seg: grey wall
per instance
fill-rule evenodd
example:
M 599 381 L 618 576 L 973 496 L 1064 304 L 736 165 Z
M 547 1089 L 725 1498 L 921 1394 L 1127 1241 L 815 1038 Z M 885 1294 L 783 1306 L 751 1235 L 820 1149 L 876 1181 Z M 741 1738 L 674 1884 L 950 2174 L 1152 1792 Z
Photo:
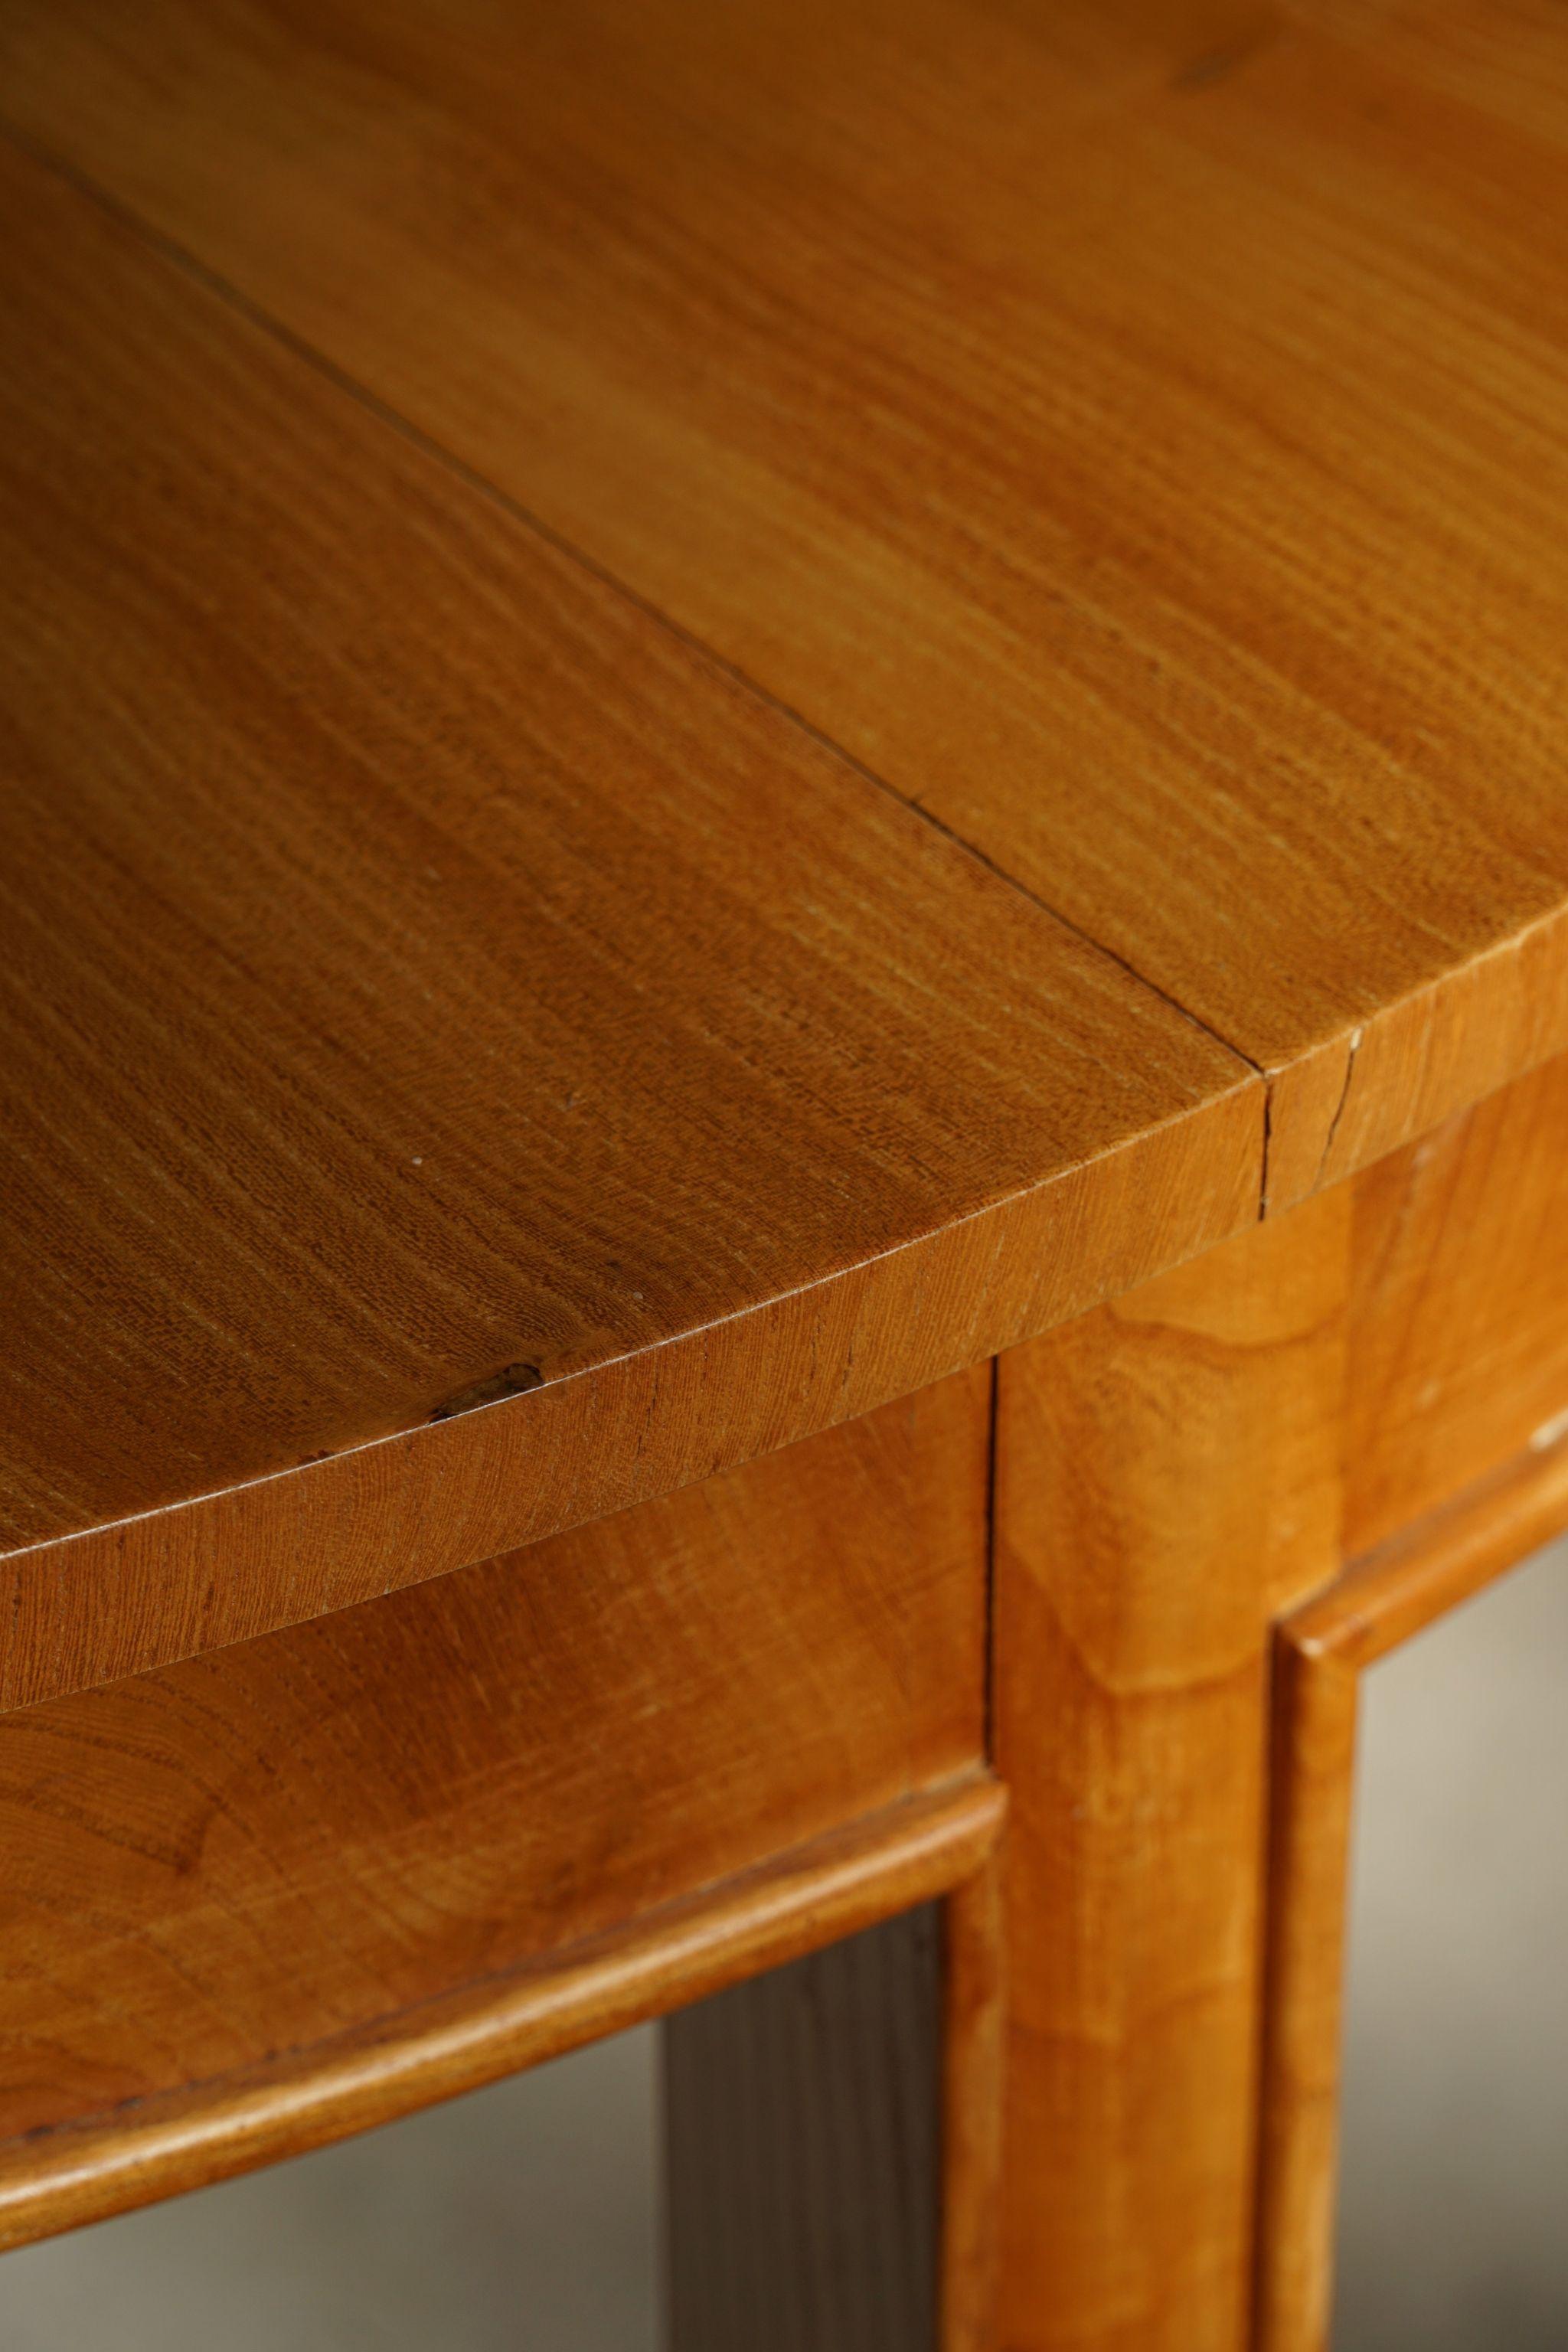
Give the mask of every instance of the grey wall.
M 654 2033 L 648 2028 L 340 2146 L 247 2178 L 0 2257 L 0 2352 L 657 2352 L 654 2194 Z
M 1381 1663 L 1365 1677 L 1353 1888 L 1341 2225 L 1341 2295 L 1335 2352 L 1562 2352 L 1568 2344 L 1568 1549 L 1557 1545 Z

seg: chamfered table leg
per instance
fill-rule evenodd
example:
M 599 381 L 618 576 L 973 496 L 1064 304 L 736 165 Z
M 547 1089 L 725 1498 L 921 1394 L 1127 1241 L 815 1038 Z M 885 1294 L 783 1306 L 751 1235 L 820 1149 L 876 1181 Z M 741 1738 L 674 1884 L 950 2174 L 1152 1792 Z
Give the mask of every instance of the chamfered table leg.
M 999 1862 L 935 1913 L 916 1914 L 689 2012 L 668 2028 L 672 2352 L 1243 2352 L 1251 2326 L 1270 1631 L 1279 1615 L 1332 1575 L 1338 1562 L 1349 1199 L 1331 1192 L 1002 1359 L 998 1366 L 994 1517 L 994 1757 L 1010 1801 Z M 990 2154 L 993 2095 L 1000 2116 L 1000 2177 Z
M 1334 1571 L 1337 1543 L 1348 1201 L 1332 1192 L 1000 1360 L 995 1500 L 995 1749 L 1010 1799 L 1005 1873 L 1010 1995 L 1005 2072 L 1000 2345 L 1016 2352 L 1241 2352 L 1250 2333 L 1270 1621 Z

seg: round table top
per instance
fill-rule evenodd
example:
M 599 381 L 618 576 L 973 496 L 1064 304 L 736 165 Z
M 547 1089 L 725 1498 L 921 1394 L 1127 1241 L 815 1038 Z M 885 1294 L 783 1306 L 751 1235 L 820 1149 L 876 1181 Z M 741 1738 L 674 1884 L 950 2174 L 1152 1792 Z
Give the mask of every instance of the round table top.
M 115 0 L 13 0 L 1 32 L 4 297 L 3 1001 L 0 1703 L 19 1704 L 245 1637 L 541 1537 L 805 1435 L 1043 1329 L 1355 1171 L 1568 1044 L 1568 28 L 1552 9 L 1237 0 L 539 0 L 148 2 L 130 36 Z

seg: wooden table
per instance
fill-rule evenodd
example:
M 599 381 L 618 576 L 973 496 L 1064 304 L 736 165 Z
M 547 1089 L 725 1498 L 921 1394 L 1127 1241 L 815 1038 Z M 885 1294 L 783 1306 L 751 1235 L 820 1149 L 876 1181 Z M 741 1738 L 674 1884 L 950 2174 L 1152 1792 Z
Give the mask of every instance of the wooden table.
M 4 551 L 0 1589 L 0 2218 L 15 2243 L 329 2139 L 728 1986 L 671 2030 L 669 2127 L 676 2352 L 1310 2352 L 1325 2332 L 1341 1916 L 1359 1667 L 1568 1521 L 1568 29 L 1549 0 L 7 0 L 0 13 Z

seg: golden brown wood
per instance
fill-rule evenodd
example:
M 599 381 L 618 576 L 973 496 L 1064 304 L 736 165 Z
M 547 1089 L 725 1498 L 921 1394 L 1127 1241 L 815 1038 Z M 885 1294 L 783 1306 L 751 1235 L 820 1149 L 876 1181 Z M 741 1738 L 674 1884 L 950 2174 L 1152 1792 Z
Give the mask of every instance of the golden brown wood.
M 35 163 L 0 150 L 0 275 L 10 353 L 3 380 L 7 788 L 0 800 L 0 1037 L 13 1099 L 1 1142 L 4 1354 L 0 1703 L 16 1705 L 268 1631 L 555 1531 L 864 1411 L 1079 1307 L 1255 1213 L 1261 1101 L 1240 1064 L 983 866 Z
M 1163 1127 L 1121 1151 L 773 1303 L 487 1411 L 0 1561 L 0 1706 L 23 1705 L 337 1608 L 654 1496 L 868 1409 L 1042 1325 L 1089 1292 L 1118 1287 L 1173 1245 L 1247 1217 L 1255 1097 L 1229 1096 L 1202 1137 Z
M 999 1375 L 995 1748 L 1017 1799 L 999 1936 L 981 1879 L 949 1911 L 944 2352 L 990 2352 L 992 2070 L 1007 2019 L 998 2331 L 1007 2352 L 1238 2352 L 1247 2331 L 1265 2005 L 1263 2326 L 1269 2352 L 1301 2352 L 1324 2328 L 1334 2029 L 1356 1668 L 1563 1510 L 1565 1069 L 1568 877 L 1560 717 L 1568 630 L 1568 268 L 1550 220 L 1568 161 L 1568 46 L 1551 11 L 1343 0 L 816 0 L 147 2 L 13 0 L 0 16 L 3 544 L 0 1051 L 16 1099 L 0 1132 L 0 1688 L 10 2042 L 0 2201 L 20 2235 L 254 2161 L 597 2031 L 973 1873 L 1001 1799 L 978 1780 L 985 1458 L 983 1380 L 700 1486 L 1046 1330 Z M 1337 1568 L 1345 1541 L 1363 1563 L 1280 1643 L 1269 1976 L 1259 1978 L 1268 1625 Z
M 1002 1864 L 994 1853 L 981 1870 L 952 1889 L 942 1907 L 943 1964 L 942 2141 L 942 2204 L 940 2239 L 940 2352 L 994 2352 L 997 2342 L 1006 2015 L 1006 1957 Z
M 1013 2352 L 1095 2347 L 1098 2352 L 1242 2352 L 1248 2319 L 1269 1618 L 1332 1572 L 1337 1558 L 1342 1331 L 1350 1201 L 1342 1188 L 1002 1360 L 997 1465 L 996 1756 L 1013 1801 L 1006 1856 L 1011 1979 L 1000 2339 Z
M 1282 1621 L 1277 1645 L 1274 1783 L 1259 2213 L 1258 2352 L 1324 2352 L 1330 2341 L 1334 2200 L 1343 1970 L 1359 1675 L 1365 1667 L 1469 1597 L 1568 1526 L 1568 1440 L 1515 1460 L 1351 1566 L 1337 1581 Z
M 1285 1629 L 1277 1649 L 1268 1955 L 1261 2099 L 1256 2338 L 1258 2352 L 1327 2352 L 1330 2321 L 1341 2000 L 1357 1696 L 1356 1673 L 1343 1660 L 1302 1650 Z
M 850 6 L 584 0 L 501 9 L 488 0 L 320 0 L 308 10 L 259 1 L 151 0 L 127 40 L 118 0 L 11 0 L 3 62 L 6 110 L 24 129 L 722 653 L 1273 1075 L 1272 1203 L 1354 1170 L 1568 1043 L 1568 848 L 1559 759 L 1568 602 L 1568 268 L 1554 219 L 1568 151 L 1568 47 L 1551 8 L 1241 0 L 854 0 Z
M 1314 1654 L 1330 1652 L 1359 1672 L 1568 1528 L 1568 1433 L 1561 1433 L 1551 1444 L 1535 1448 L 1489 1475 L 1354 1562 L 1327 1592 L 1288 1622 L 1285 1629 L 1295 1644 Z
M 930 1905 L 746 1982 L 669 2019 L 665 2029 L 669 2273 L 668 2340 L 673 2352 L 938 2352 L 937 2316 L 942 1975 L 940 1918 Z
M 604 1981 L 626 1982 L 617 2018 L 700 1991 L 706 1943 L 731 1948 L 726 1895 L 665 1927 L 668 1907 L 857 1822 L 841 1871 L 891 1886 L 887 1910 L 923 1853 L 974 1853 L 975 1825 L 993 1801 L 921 1794 L 979 1769 L 984 1739 L 984 1507 L 991 1383 L 984 1370 L 594 1528 L 163 1672 L 0 1717 L 0 1840 L 6 1896 L 0 1926 L 0 2204 L 16 2200 L 10 2229 L 50 2228 L 327 2137 L 559 2047 L 560 2033 L 609 2030 Z M 798 1924 L 816 1903 L 810 1861 L 789 1866 L 790 1891 L 756 1898 Z
M 1356 1180 L 1355 1281 L 1351 1342 L 1355 1369 L 1347 1433 L 1347 1549 L 1363 1553 L 1538 1441 L 1549 1444 L 1568 1412 L 1568 1060 L 1554 1061 Z
M 1003 1794 L 988 1778 L 973 1775 L 900 1803 L 553 1957 L 402 2013 L 395 2022 L 347 2033 L 302 2069 L 293 2053 L 213 2086 L 148 2099 L 126 2114 L 0 2149 L 0 2244 L 16 2244 L 258 2166 L 447 2097 L 659 2014 L 935 1895 L 978 1868 L 994 1843 L 1004 1811 Z

